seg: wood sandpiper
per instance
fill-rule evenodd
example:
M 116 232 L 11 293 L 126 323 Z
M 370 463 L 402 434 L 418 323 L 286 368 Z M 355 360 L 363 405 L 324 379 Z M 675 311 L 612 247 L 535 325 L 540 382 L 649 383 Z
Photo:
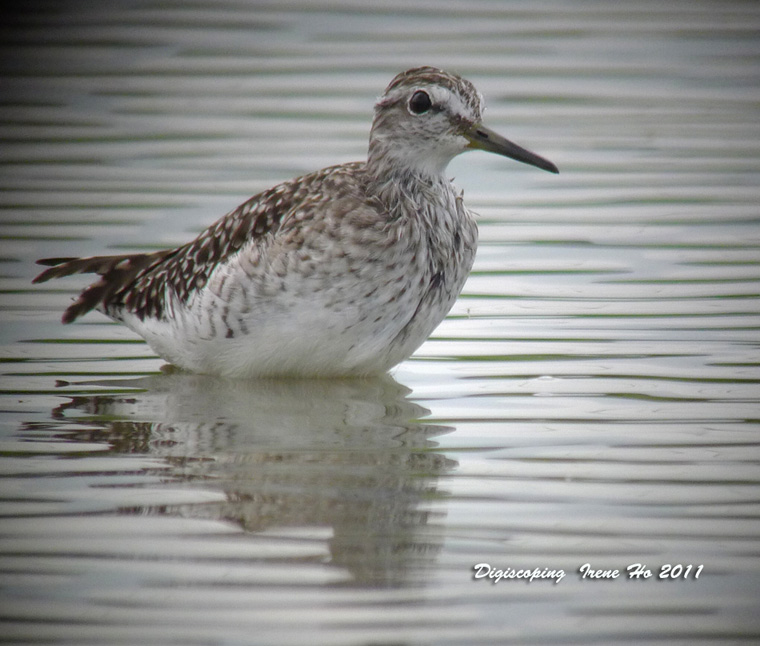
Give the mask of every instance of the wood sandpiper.
M 202 232 L 195 240 L 173 249 L 128 255 L 44 259 L 37 262 L 48 267 L 34 282 L 81 273 L 97 273 L 101 278 L 84 289 L 62 317 L 66 324 L 95 308 L 137 332 L 163 359 L 185 370 L 234 377 L 371 375 L 384 372 L 410 356 L 438 325 L 454 304 L 472 267 L 477 245 L 477 227 L 460 194 L 443 173 L 456 155 L 471 149 L 487 150 L 557 174 L 556 165 L 520 147 L 482 125 L 483 98 L 468 80 L 432 67 L 419 67 L 396 75 L 376 104 L 366 162 L 340 164 L 282 183 L 249 199 Z

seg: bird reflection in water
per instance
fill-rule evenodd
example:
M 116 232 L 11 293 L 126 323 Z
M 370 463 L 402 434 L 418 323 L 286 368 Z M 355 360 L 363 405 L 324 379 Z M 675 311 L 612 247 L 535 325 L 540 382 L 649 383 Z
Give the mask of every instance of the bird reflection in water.
M 223 492 L 225 502 L 121 509 L 120 513 L 167 514 L 232 522 L 251 533 L 272 536 L 298 528 L 319 530 L 329 543 L 330 564 L 346 569 L 352 582 L 367 585 L 403 585 L 411 571 L 419 582 L 420 570 L 431 566 L 442 544 L 441 507 L 432 503 L 445 495 L 438 491 L 438 478 L 453 471 L 457 463 L 436 450 L 434 438 L 453 429 L 419 421 L 430 412 L 407 398 L 409 391 L 389 377 L 354 380 L 282 380 L 242 381 L 179 373 L 122 382 L 108 381 L 100 385 L 133 389 L 123 394 L 76 396 L 53 411 L 54 420 L 65 420 L 71 441 L 109 443 L 111 454 L 157 457 L 169 468 L 159 470 L 161 481 L 178 486 Z

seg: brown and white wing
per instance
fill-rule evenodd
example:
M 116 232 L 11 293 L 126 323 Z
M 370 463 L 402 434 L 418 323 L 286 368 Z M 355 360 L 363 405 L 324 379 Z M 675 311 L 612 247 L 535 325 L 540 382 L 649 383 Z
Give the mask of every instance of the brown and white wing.
M 40 283 L 69 275 L 95 273 L 101 278 L 85 288 L 63 314 L 62 321 L 68 324 L 93 309 L 100 309 L 117 320 L 121 311 L 133 313 L 143 320 L 147 317 L 161 319 L 166 313 L 168 293 L 185 303 L 193 292 L 204 287 L 213 269 L 251 240 L 262 239 L 278 230 L 284 218 L 309 195 L 314 184 L 322 181 L 338 168 L 334 167 L 281 184 L 251 198 L 213 224 L 192 241 L 177 248 L 149 253 L 78 258 L 53 258 L 38 260 L 38 264 L 50 267 L 34 278 L 33 283 Z

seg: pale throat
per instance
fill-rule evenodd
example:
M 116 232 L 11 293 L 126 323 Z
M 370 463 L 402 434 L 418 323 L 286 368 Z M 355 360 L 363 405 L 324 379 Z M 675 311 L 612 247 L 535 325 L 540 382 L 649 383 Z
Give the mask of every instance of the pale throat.
M 452 138 L 437 146 L 417 147 L 410 141 L 399 142 L 396 138 L 377 136 L 370 145 L 367 164 L 368 170 L 378 179 L 401 175 L 406 176 L 415 176 L 421 179 L 436 181 L 445 179 L 447 167 L 454 157 L 466 151 L 468 142 L 464 137 Z

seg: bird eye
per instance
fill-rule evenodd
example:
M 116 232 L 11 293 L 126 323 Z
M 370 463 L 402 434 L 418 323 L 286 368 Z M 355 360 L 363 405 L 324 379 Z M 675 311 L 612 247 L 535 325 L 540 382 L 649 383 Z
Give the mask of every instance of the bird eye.
M 409 109 L 411 113 L 418 115 L 425 113 L 431 108 L 432 104 L 430 97 L 425 91 L 419 90 L 412 95 L 409 101 Z

